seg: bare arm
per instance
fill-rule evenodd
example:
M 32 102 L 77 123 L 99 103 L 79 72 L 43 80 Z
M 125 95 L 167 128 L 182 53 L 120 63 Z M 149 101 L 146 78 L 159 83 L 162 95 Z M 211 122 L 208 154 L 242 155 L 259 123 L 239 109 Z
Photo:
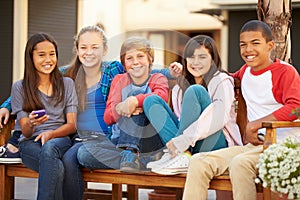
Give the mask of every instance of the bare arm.
M 76 131 L 76 127 L 77 113 L 73 113 L 67 113 L 66 117 L 67 119 L 67 123 L 61 126 L 55 130 L 47 132 L 44 132 L 39 135 L 35 138 L 35 141 L 37 141 L 41 139 L 42 145 L 46 143 L 49 140 L 53 138 L 64 137 L 73 133 Z
M 246 143 L 250 143 L 254 145 L 259 145 L 263 144 L 263 141 L 259 140 L 258 137 L 258 131 L 261 127 L 262 129 L 262 122 L 265 121 L 274 121 L 278 120 L 273 116 L 275 115 L 271 114 L 264 117 L 253 121 L 248 123 L 246 127 L 245 137 L 244 140 Z
M 26 137 L 31 137 L 34 132 L 34 127 L 38 125 L 40 125 L 47 121 L 49 118 L 49 116 L 47 115 L 45 115 L 39 118 L 36 118 L 36 116 L 32 111 L 29 115 L 28 117 L 21 118 L 20 121 L 21 131 L 22 129 L 22 134 Z

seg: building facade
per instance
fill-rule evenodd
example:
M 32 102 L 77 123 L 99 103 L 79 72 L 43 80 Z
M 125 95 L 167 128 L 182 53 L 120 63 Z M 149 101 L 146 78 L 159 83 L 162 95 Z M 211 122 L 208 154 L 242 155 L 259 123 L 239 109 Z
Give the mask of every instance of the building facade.
M 1 26 L 0 37 L 1 50 L 0 57 L 0 85 L 1 89 L 0 98 L 1 102 L 9 96 L 12 82 L 22 78 L 24 67 L 24 50 L 28 37 L 35 32 L 47 32 L 53 35 L 58 42 L 59 48 L 59 65 L 66 65 L 73 59 L 73 38 L 82 26 L 90 25 L 100 22 L 104 24 L 106 33 L 109 39 L 109 52 L 105 59 L 110 60 L 119 59 L 119 48 L 125 38 L 131 35 L 141 35 L 151 40 L 155 48 L 155 67 L 162 68 L 174 61 L 180 61 L 183 48 L 189 38 L 199 34 L 207 34 L 215 39 L 222 58 L 223 68 L 231 72 L 236 71 L 243 63 L 239 55 L 239 30 L 244 23 L 251 19 L 257 19 L 257 0 L 182 0 L 113 0 L 109 1 L 103 0 L 53 0 L 49 1 L 41 0 L 6 0 L 0 2 L 0 22 Z M 292 41 L 292 60 L 297 69 L 300 70 L 300 57 L 296 55 L 300 50 L 298 38 L 295 33 L 300 31 L 300 0 L 293 0 L 291 37 Z

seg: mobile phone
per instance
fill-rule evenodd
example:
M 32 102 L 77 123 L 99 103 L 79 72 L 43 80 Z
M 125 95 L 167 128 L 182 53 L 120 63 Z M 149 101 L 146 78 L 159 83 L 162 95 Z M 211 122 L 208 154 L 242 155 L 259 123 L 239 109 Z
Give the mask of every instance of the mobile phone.
M 43 109 L 39 110 L 33 111 L 34 115 L 38 115 L 34 118 L 39 118 L 45 115 L 46 113 L 45 109 Z

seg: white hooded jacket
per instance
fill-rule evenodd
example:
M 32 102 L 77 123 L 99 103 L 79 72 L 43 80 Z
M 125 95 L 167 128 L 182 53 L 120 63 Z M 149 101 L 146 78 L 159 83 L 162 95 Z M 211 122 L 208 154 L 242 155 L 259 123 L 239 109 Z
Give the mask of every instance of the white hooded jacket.
M 235 99 L 234 90 L 234 82 L 233 78 L 225 73 L 222 72 L 215 75 L 211 80 L 208 85 L 208 92 L 211 98 L 212 102 L 202 113 L 198 119 L 194 122 L 180 135 L 172 139 L 177 149 L 181 152 L 183 152 L 188 149 L 189 145 L 194 146 L 197 141 L 205 138 L 222 129 L 228 143 L 228 146 L 243 145 L 239 129 L 236 123 L 236 115 L 234 103 Z M 180 115 L 182 103 L 182 91 L 177 84 L 176 86 L 173 87 L 172 94 L 172 103 L 175 114 L 178 118 Z

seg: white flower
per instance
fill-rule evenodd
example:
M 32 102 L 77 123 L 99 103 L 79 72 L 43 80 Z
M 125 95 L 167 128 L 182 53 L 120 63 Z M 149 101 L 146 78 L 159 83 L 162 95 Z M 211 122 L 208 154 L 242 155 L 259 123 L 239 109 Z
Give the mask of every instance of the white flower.
M 273 191 L 278 192 L 284 194 L 288 194 L 288 199 L 300 198 L 300 143 L 299 139 L 295 138 L 289 137 L 281 143 L 274 144 L 270 146 L 260 155 L 259 160 L 257 164 L 258 171 L 259 173 L 258 178 L 254 181 L 257 183 L 261 183 L 263 187 L 269 187 Z
M 255 182 L 257 184 L 261 183 L 261 181 L 258 177 L 257 179 L 256 177 Z

